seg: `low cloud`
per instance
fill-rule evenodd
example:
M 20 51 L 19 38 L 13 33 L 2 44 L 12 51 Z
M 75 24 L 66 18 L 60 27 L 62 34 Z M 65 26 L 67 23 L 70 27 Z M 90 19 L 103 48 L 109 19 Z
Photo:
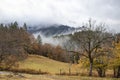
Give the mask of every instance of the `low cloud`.
M 37 40 L 37 36 L 40 35 L 42 40 L 42 44 L 48 43 L 53 45 L 56 46 L 58 45 L 63 46 L 64 43 L 70 39 L 69 37 L 59 38 L 55 38 L 52 36 L 47 37 L 45 36 L 41 33 L 37 33 L 33 34 Z
M 33 25 L 42 24 L 40 23 L 49 24 L 65 24 L 73 26 L 81 26 L 82 24 L 82 22 L 86 22 L 89 18 L 92 18 L 100 22 L 104 22 L 110 26 L 112 30 L 112 28 L 118 31 L 117 27 L 120 27 L 120 10 L 119 12 L 120 4 L 119 6 L 120 0 L 0 0 L 0 22 L 3 23 L 7 23 L 15 21 L 17 21 L 20 23 L 18 24 L 23 24 L 25 22 L 28 24 Z

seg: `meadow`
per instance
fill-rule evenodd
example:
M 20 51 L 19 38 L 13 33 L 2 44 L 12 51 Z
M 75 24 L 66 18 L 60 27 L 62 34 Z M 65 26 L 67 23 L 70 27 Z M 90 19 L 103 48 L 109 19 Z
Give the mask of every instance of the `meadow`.
M 48 73 L 43 75 L 39 74 L 32 74 L 20 73 L 8 72 L 8 71 L 6 72 L 4 71 L 0 73 L 0 80 L 120 80 L 116 78 L 109 78 L 111 77 L 104 78 L 100 78 L 96 76 L 92 77 L 85 76 L 87 75 L 87 71 L 85 70 L 81 71 L 83 70 L 77 67 L 75 66 L 77 65 L 71 65 L 71 74 L 74 74 L 78 72 L 76 71 L 84 73 L 86 75 L 55 75 L 60 73 L 60 69 L 61 69 L 61 73 L 63 72 L 68 74 L 69 72 L 69 70 L 70 64 L 68 63 L 61 62 L 50 59 L 42 56 L 34 55 L 29 55 L 27 59 L 24 60 L 19 62 L 19 67 L 15 67 L 12 69 L 16 69 L 20 70 L 23 69 L 27 70 L 31 69 L 37 71 L 46 72 Z M 109 71 L 108 71 L 109 73 L 111 72 Z

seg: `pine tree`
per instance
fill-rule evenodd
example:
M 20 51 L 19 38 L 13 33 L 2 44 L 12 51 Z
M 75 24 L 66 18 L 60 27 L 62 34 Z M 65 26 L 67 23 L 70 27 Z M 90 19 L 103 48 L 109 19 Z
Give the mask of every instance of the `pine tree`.
M 37 38 L 37 42 L 41 45 L 42 44 L 42 40 L 40 35 L 38 35 Z
M 27 32 L 27 27 L 26 23 L 24 23 L 23 27 Z

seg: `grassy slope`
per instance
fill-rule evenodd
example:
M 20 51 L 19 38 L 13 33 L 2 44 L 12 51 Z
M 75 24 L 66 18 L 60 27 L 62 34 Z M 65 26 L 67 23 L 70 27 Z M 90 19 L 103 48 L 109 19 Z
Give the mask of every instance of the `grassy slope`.
M 52 74 L 59 73 L 60 72 L 60 68 L 61 69 L 66 72 L 68 71 L 69 64 L 57 61 L 51 59 L 41 56 L 33 55 L 29 55 L 27 59 L 21 62 L 20 63 L 19 69 L 22 69 L 20 68 L 25 69 L 29 69 L 40 70 L 46 72 L 48 72 Z
M 51 74 L 59 74 L 60 72 L 60 68 L 62 73 L 64 73 L 62 72 L 69 73 L 69 66 L 71 69 L 71 73 L 73 74 L 78 73 L 83 73 L 87 75 L 88 71 L 84 69 L 80 69 L 80 68 L 81 67 L 76 64 L 71 65 L 71 68 L 70 65 L 69 63 L 60 62 L 55 60 L 50 59 L 46 57 L 35 55 L 29 55 L 28 58 L 23 61 L 20 62 L 20 64 L 19 68 L 16 69 L 32 69 L 36 71 L 42 70 L 40 71 L 45 72 L 47 72 Z
M 59 69 L 64 69 L 65 72 L 68 72 L 69 64 L 53 60 L 45 57 L 34 55 L 29 55 L 29 57 L 25 60 L 21 62 L 20 61 L 20 65 L 18 69 L 32 69 L 37 70 L 42 69 L 40 70 L 48 72 L 52 74 L 59 73 Z M 22 73 L 19 75 L 14 75 L 13 73 L 13 76 L 10 72 L 10 74 L 4 75 L 0 74 L 0 80 L 118 80 L 120 79 L 108 78 L 103 78 L 93 77 L 77 76 L 64 76 L 50 75 L 51 74 L 47 75 L 39 75 L 23 74 Z M 76 68 L 73 66 L 72 66 L 72 67 Z M 73 71 L 75 71 L 74 69 Z

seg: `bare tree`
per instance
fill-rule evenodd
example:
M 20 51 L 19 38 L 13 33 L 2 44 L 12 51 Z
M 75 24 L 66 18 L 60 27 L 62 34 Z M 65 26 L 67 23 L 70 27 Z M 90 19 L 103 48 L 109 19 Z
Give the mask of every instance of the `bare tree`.
M 73 35 L 72 36 L 71 40 L 75 43 L 72 47 L 74 47 L 74 50 L 67 50 L 70 52 L 77 53 L 81 56 L 82 56 L 86 57 L 89 61 L 90 65 L 89 66 L 89 76 L 92 76 L 93 64 L 94 59 L 102 55 L 104 55 L 107 50 L 105 46 L 108 42 L 111 37 L 109 34 L 109 33 L 106 32 L 105 25 L 103 24 L 96 25 L 94 21 L 93 23 L 90 19 L 88 23 L 89 24 L 86 24 L 83 28 L 81 32 L 77 32 Z M 104 48 L 104 50 L 100 51 L 100 50 Z M 77 50 L 76 48 L 77 45 Z

